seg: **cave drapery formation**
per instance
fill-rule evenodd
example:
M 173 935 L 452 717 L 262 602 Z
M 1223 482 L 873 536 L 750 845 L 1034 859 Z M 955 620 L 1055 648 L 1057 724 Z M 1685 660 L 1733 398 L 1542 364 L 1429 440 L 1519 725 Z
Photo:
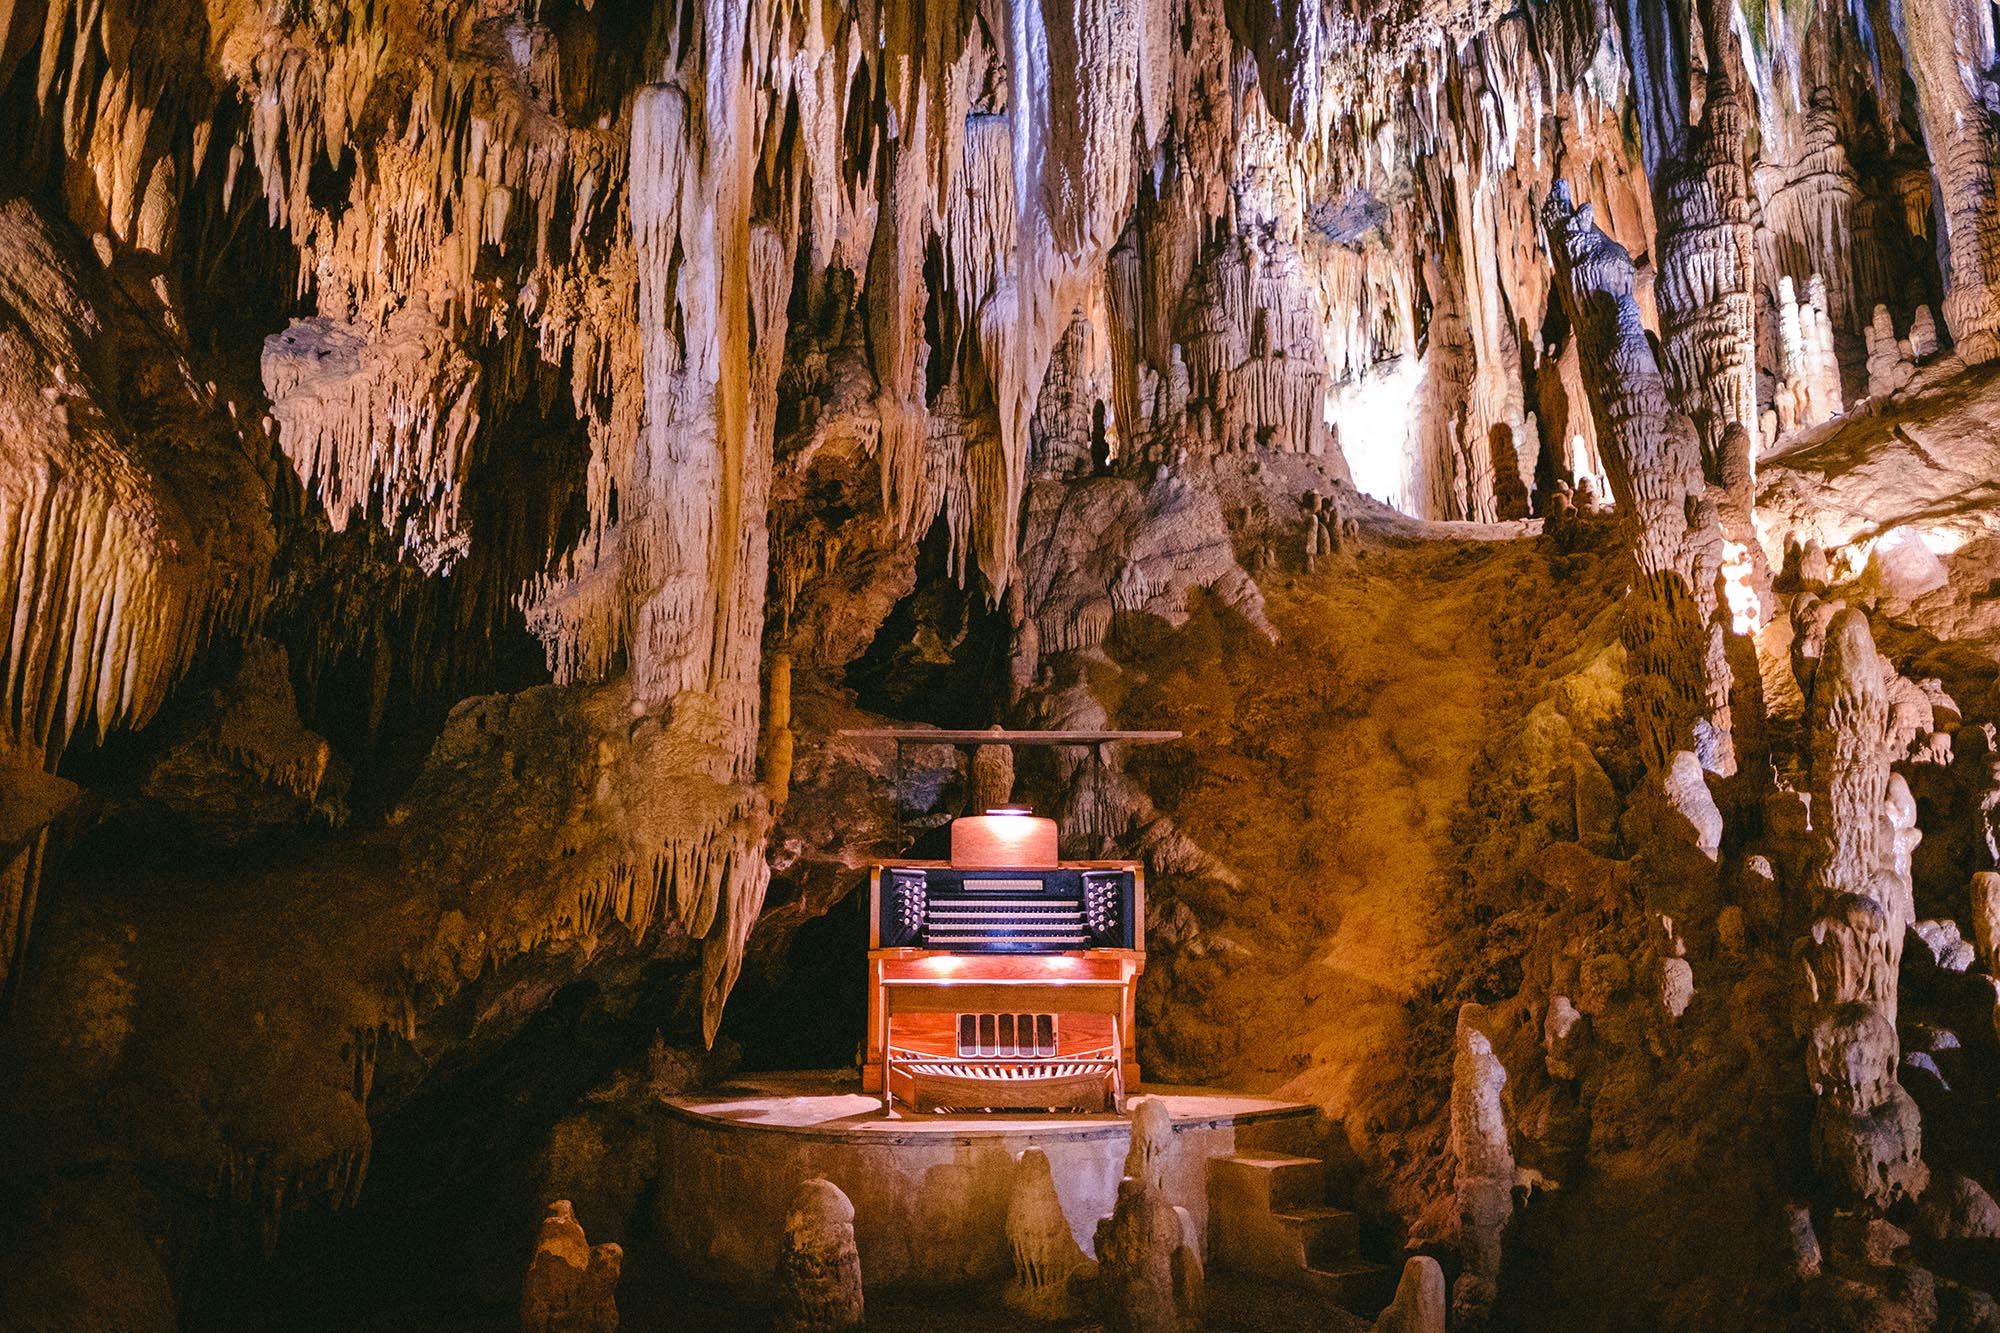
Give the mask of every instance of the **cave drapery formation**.
M 1564 731 L 1557 825 L 1639 909 L 1611 917 L 1661 980 L 1640 1048 L 1668 1064 L 1707 948 L 1733 960 L 1742 994 L 1796 1013 L 1773 1099 L 1810 1119 L 1792 1139 L 1864 1253 L 1938 1181 L 1899 1038 L 1898 973 L 1920 932 L 1917 808 L 1941 808 L 1960 706 L 1876 646 L 1867 612 L 1922 554 L 1832 570 L 1827 550 L 1883 534 L 1762 505 L 1767 465 L 1950 363 L 1968 376 L 2000 355 L 2000 46 L 1983 0 L 1414 0 L 1389 6 L 1331 0 L 703 0 L 0 0 L 0 581 L 0 976 L 19 1024 L 82 1003 L 113 1033 L 65 1039 L 87 1090 L 148 1059 L 130 1052 L 136 943 L 92 915 L 106 837 L 139 837 L 169 816 L 226 849 L 290 838 L 343 849 L 298 882 L 278 852 L 225 875 L 234 940 L 268 931 L 321 948 L 326 1004 L 287 1010 L 268 1046 L 315 1062 L 312 1080 L 180 1096 L 163 1177 L 253 1215 L 267 1249 L 298 1210 L 355 1201 L 371 1156 L 377 1052 L 395 1042 L 454 1072 L 508 1040 L 561 984 L 617 967 L 673 975 L 692 1049 L 713 1046 L 759 930 L 776 939 L 840 901 L 863 852 L 831 850 L 833 810 L 882 842 L 905 793 L 828 738 L 864 716 L 848 684 L 909 669 L 902 700 L 981 671 L 980 723 L 1103 728 L 1149 693 L 1111 664 L 1116 626 L 1147 618 L 1199 635 L 1212 608 L 1261 652 L 1286 637 L 1271 579 L 1305 529 L 1352 557 L 1351 519 L 1492 525 L 1530 518 L 1577 568 L 1612 550 L 1623 764 Z M 1578 1033 L 1641 982 L 1559 949 L 1519 991 L 1544 1006 L 1510 1034 L 1458 1022 L 1517 1100 L 1598 1096 Z M 1162 881 L 1240 885 L 1112 752 L 1059 757 L 1050 802 L 1091 850 L 1143 855 Z M 1508 1308 L 1498 1232 L 1440 1231 L 1479 1260 L 1470 1320 Z M 1382 1187 L 1408 1214 L 1450 1209 L 1450 1170 Z M 1476 1213 L 1497 1229 L 1515 1185 L 1486 1172 Z M 1494 1083 L 1483 1157 L 1514 1167 Z M 1632 885 L 1645 874 L 1701 882 L 1716 901 Z M 886 668 L 882 644 L 901 616 L 922 622 Z M 1431 1130 L 1456 1116 L 1422 1080 Z

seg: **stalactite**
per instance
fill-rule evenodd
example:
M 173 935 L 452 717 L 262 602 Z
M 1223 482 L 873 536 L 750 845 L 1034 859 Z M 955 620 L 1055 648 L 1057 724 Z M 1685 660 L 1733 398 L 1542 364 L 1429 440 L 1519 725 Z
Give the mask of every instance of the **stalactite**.
M 923 271 L 931 199 L 926 121 L 920 107 L 916 123 L 883 151 L 881 203 L 871 261 L 869 314 L 873 359 L 880 386 L 876 409 L 881 423 L 881 468 L 885 508 L 909 536 L 921 535 L 917 523 L 925 460 L 927 344 L 924 334 L 924 311 L 927 295 Z
M 469 538 L 459 517 L 473 437 L 480 424 L 477 400 L 479 370 L 422 306 L 410 306 L 393 315 L 381 332 L 325 318 L 298 321 L 265 341 L 262 373 L 281 445 L 307 489 L 320 500 L 335 531 L 344 530 L 357 513 L 379 512 L 380 521 L 426 572 L 448 570 L 465 552 Z
M 1324 406 L 1327 382 L 1316 302 L 1297 247 L 1269 231 L 1230 243 L 1201 267 L 1187 308 L 1194 322 L 1182 331 L 1189 376 L 1190 409 L 1201 413 L 1201 435 L 1216 452 L 1264 449 L 1294 453 L 1319 453 L 1325 449 Z
M 1751 435 L 1750 458 L 1757 454 L 1756 266 L 1749 186 L 1744 168 L 1746 120 L 1727 70 L 1719 64 L 1710 73 L 1700 126 L 1692 134 L 1690 147 L 1661 173 L 1656 190 L 1660 258 L 1657 297 L 1661 313 L 1662 365 L 1674 405 L 1694 422 L 1712 472 L 1720 459 L 1722 436 L 1730 425 L 1739 424 Z
M 1639 319 L 1630 254 L 1596 227 L 1591 207 L 1575 208 L 1566 182 L 1558 182 L 1545 207 L 1544 222 L 1564 307 L 1575 329 L 1585 382 L 1614 495 L 1635 526 L 1633 554 L 1638 573 L 1624 633 L 1634 660 L 1630 704 L 1637 719 L 1647 767 L 1661 769 L 1676 749 L 1692 749 L 1708 771 L 1728 775 L 1735 767 L 1729 710 L 1730 678 L 1718 617 L 1717 578 L 1723 553 L 1715 506 L 1705 495 L 1698 443 L 1691 424 L 1667 407 L 1664 382 Z
M 0 206 L 0 432 L 7 442 L 0 470 L 0 766 L 52 770 L 71 741 L 100 742 L 114 729 L 143 727 L 159 710 L 197 654 L 214 639 L 241 634 L 263 602 L 272 554 L 267 482 L 251 464 L 252 449 L 269 444 L 248 420 L 237 427 L 215 388 L 196 383 L 185 350 L 164 339 L 130 368 L 144 388 L 126 388 L 110 375 L 109 324 L 135 296 L 106 289 L 116 278 L 92 273 L 28 202 L 17 199 Z M 49 857 L 44 829 L 26 848 L 10 849 L 0 873 L 0 986 L 25 946 Z
M 1429 344 L 1425 355 L 1421 407 L 1412 425 L 1414 466 L 1425 500 L 1422 511 L 1442 517 L 1466 519 L 1482 516 L 1490 520 L 1493 479 L 1490 453 L 1482 451 L 1472 411 L 1478 354 L 1463 309 L 1458 283 L 1443 263 L 1432 261 L 1425 264 L 1425 277 L 1432 304 Z

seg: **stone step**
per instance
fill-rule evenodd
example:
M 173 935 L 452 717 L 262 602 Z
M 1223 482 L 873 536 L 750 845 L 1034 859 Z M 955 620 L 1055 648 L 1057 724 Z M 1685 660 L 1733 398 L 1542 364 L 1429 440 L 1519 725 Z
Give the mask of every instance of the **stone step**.
M 1278 1210 L 1271 1215 L 1278 1224 L 1296 1237 L 1301 1268 L 1330 1269 L 1355 1258 L 1359 1240 L 1359 1219 L 1352 1211 L 1329 1207 Z
M 1307 1268 L 1300 1276 L 1301 1284 L 1325 1295 L 1346 1309 L 1371 1318 L 1393 1300 L 1398 1273 L 1387 1266 L 1358 1259 L 1352 1259 L 1332 1266 Z
M 1209 1160 L 1210 1259 L 1220 1267 L 1314 1290 L 1355 1313 L 1372 1316 L 1392 1298 L 1396 1274 L 1387 1267 L 1358 1258 L 1359 1220 L 1353 1211 L 1326 1205 L 1326 1169 L 1322 1160 L 1272 1152 L 1244 1152 Z
M 1318 1206 L 1325 1201 L 1325 1167 L 1320 1159 L 1273 1153 L 1240 1153 L 1211 1159 L 1209 1166 L 1210 1197 L 1223 1207 L 1240 1207 L 1261 1212 Z

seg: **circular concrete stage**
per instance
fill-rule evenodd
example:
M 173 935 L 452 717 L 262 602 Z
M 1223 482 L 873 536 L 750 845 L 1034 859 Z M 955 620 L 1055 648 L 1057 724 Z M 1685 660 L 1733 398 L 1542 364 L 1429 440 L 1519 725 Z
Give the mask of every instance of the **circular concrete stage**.
M 1129 1121 L 1116 1115 L 882 1115 L 879 1097 L 861 1094 L 852 1071 L 749 1076 L 721 1089 L 670 1099 L 665 1148 L 663 1231 L 671 1255 L 693 1278 L 740 1288 L 763 1288 L 772 1281 L 789 1198 L 802 1180 L 823 1175 L 847 1193 L 856 1210 L 857 1244 L 867 1284 L 955 1285 L 1005 1277 L 1011 1269 L 1004 1225 L 1014 1161 L 1031 1145 L 1046 1152 L 1070 1229 L 1086 1252 L 1092 1252 L 1096 1222 L 1111 1211 L 1128 1144 Z M 1264 1098 L 1194 1089 L 1146 1087 L 1139 1092 L 1166 1100 L 1176 1130 L 1167 1183 L 1173 1202 L 1189 1208 L 1206 1245 L 1207 1162 L 1246 1149 L 1309 1153 L 1315 1124 L 1311 1107 Z

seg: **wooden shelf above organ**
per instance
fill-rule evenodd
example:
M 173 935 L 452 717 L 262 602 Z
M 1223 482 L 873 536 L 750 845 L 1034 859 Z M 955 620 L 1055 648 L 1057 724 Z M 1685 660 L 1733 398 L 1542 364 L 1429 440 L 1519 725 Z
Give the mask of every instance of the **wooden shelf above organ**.
M 1016 810 L 954 821 L 951 860 L 882 863 L 871 868 L 868 1031 L 863 1088 L 883 1094 L 885 1113 L 902 1103 L 923 1110 L 1117 1110 L 1140 1076 L 1134 1046 L 1134 990 L 1143 965 L 1143 871 L 1132 862 L 1062 862 L 1056 859 L 1054 824 Z

